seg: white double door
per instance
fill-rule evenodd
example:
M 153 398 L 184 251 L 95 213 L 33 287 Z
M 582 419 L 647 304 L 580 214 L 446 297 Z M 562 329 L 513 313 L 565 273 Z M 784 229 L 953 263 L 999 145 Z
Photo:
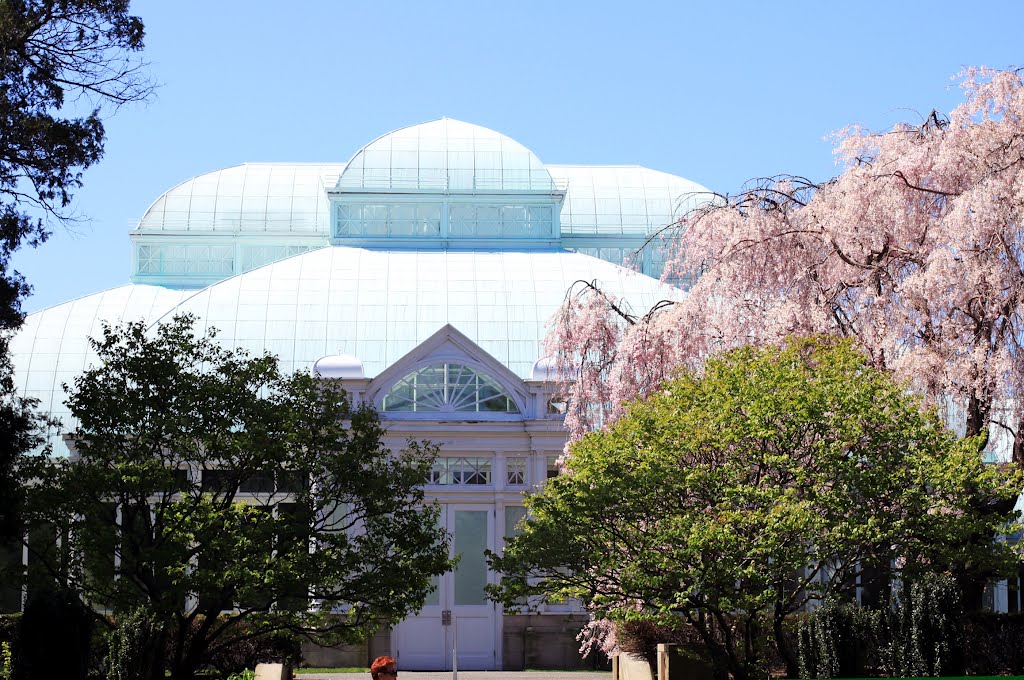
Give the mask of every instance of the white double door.
M 498 621 L 497 606 L 487 600 L 483 589 L 490 579 L 484 551 L 495 548 L 495 505 L 449 504 L 441 505 L 441 523 L 449 533 L 451 555 L 460 558 L 455 570 L 438 577 L 437 587 L 419 613 L 406 619 L 395 628 L 392 635 L 393 652 L 402 670 L 451 670 L 453 666 L 453 651 L 457 652 L 458 670 L 491 670 L 499 667 L 497 656 Z

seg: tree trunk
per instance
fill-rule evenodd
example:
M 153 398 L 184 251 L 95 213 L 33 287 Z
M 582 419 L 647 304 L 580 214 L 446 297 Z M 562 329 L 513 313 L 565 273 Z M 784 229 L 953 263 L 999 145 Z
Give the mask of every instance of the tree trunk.
M 988 443 L 989 433 L 989 415 L 991 408 L 991 401 L 973 395 L 967 398 L 966 429 L 965 435 L 969 437 L 974 436 L 981 435 L 982 439 L 979 445 L 979 451 L 983 450 Z
M 181 658 L 178 662 L 171 670 L 171 680 L 195 680 L 201 656 L 197 654 L 195 649 L 191 647 Z
M 888 570 L 874 563 L 867 563 L 862 567 L 860 580 L 861 596 L 860 601 L 862 606 L 866 608 L 877 609 L 888 605 L 888 595 L 891 590 L 891 583 Z
M 728 623 L 720 613 L 716 613 L 715 618 L 723 638 L 723 642 L 722 646 L 727 656 L 728 668 L 733 680 L 748 680 L 750 676 L 747 665 L 741 659 L 737 649 L 738 643 L 735 636 L 729 626 Z
M 1012 462 L 1019 467 L 1024 467 L 1024 413 L 1022 413 L 1016 425 L 1012 450 Z
M 982 609 L 984 602 L 984 593 L 987 582 L 987 579 L 975 576 L 957 579 L 962 594 L 964 610 L 967 612 L 974 612 Z
M 169 668 L 171 680 L 195 680 L 198 669 L 207 649 L 208 641 L 207 635 L 208 627 L 205 617 L 199 625 L 197 630 L 193 630 L 193 620 L 187 617 L 180 617 L 174 654 Z
M 789 678 L 798 678 L 800 674 L 798 662 L 797 658 L 790 647 L 789 642 L 786 638 L 783 625 L 786 616 L 777 611 L 774 617 L 773 626 L 773 632 L 777 648 L 786 668 L 786 676 Z
M 687 618 L 690 624 L 698 633 L 703 641 L 712 665 L 712 674 L 713 680 L 728 680 L 731 665 L 728 652 L 719 642 L 716 638 L 713 620 L 710 626 L 707 616 L 704 612 L 700 612 L 696 617 L 687 614 Z

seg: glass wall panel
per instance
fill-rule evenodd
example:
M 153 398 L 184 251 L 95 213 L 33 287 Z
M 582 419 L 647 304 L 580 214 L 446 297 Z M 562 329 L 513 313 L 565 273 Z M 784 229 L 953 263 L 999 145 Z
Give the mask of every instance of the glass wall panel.
M 467 510 L 455 510 L 454 542 L 455 555 L 462 556 L 454 572 L 454 605 L 481 605 L 486 604 L 484 589 L 487 579 L 487 568 L 484 552 L 487 548 L 487 511 Z
M 390 204 L 337 204 L 334 211 L 335 219 L 334 235 L 339 238 L 384 236 L 395 237 L 439 237 L 443 235 L 453 238 L 498 238 L 504 236 L 518 238 L 551 238 L 554 234 L 554 212 L 552 206 L 478 204 L 450 204 L 447 211 L 447 224 L 442 224 L 443 207 L 441 203 L 414 204 L 402 202 Z
M 488 458 L 440 457 L 435 460 L 428 475 L 427 483 L 438 485 L 489 485 L 491 481 L 492 460 Z
M 240 492 L 245 493 L 272 493 L 274 490 L 274 479 L 272 473 L 256 473 L 242 480 L 240 484 Z
M 504 511 L 505 519 L 504 537 L 505 541 L 520 534 L 521 530 L 518 525 L 526 517 L 526 508 L 522 506 L 506 506 Z
M 289 257 L 306 252 L 319 246 L 293 245 L 262 245 L 260 246 L 245 246 L 241 248 L 242 272 L 247 271 Z
M 546 470 L 546 476 L 548 480 L 559 475 L 560 471 L 558 463 L 558 455 L 548 455 L 546 461 L 547 465 Z
M 201 491 L 217 494 L 226 494 L 234 492 L 237 488 L 238 484 L 237 474 L 233 470 L 219 469 L 204 469 L 202 473 L 201 482 Z
M 302 504 L 290 503 L 283 503 L 278 506 L 278 516 L 277 521 L 281 531 L 276 539 L 278 555 L 287 558 L 281 555 L 282 551 L 291 551 L 308 552 L 311 544 L 311 529 L 312 517 L 308 507 Z M 309 602 L 310 584 L 308 580 L 294 578 L 285 584 L 277 605 L 293 611 L 307 610 Z M 281 540 L 281 533 L 292 538 L 287 544 Z
M 359 237 L 376 236 L 409 237 L 439 236 L 441 232 L 441 204 L 427 204 L 398 203 L 385 205 L 370 205 L 338 204 L 335 210 L 335 237 Z
M 192 274 L 228 276 L 234 273 L 234 247 L 227 245 L 194 245 L 140 245 L 137 249 L 137 272 L 143 274 L 165 275 L 172 274 Z
M 506 484 L 510 486 L 518 486 L 526 484 L 526 457 L 520 456 L 506 458 Z
M 7 614 L 20 612 L 22 602 L 21 573 L 23 569 L 23 550 L 20 542 L 12 541 L 8 543 L 0 543 L 0 614 Z

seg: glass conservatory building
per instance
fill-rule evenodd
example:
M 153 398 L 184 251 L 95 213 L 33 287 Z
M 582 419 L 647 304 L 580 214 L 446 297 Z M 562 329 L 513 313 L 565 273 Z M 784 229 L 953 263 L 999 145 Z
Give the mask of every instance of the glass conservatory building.
M 448 118 L 392 131 L 362 147 L 346 164 L 245 164 L 190 178 L 159 196 L 130 235 L 133 245 L 132 282 L 31 314 L 11 344 L 19 390 L 71 427 L 62 389 L 93 361 L 86 338 L 100 335 L 102 322 L 142 319 L 154 324 L 180 313 L 194 313 L 201 328 L 216 327 L 222 344 L 278 354 L 283 370 L 315 370 L 323 379 L 341 381 L 357 403 L 370 403 L 382 413 L 392 448 L 402 448 L 409 436 L 439 443 L 442 453 L 427 483 L 428 495 L 437 500 L 461 561 L 457 570 L 444 576 L 423 610 L 356 651 L 307 650 L 311 661 L 325 665 L 364 665 L 366 654 L 391 653 L 406 670 L 451 668 L 452 640 L 458 635 L 458 668 L 509 669 L 577 664 L 575 636 L 581 615 L 570 607 L 550 607 L 537 615 L 505 616 L 483 597 L 483 586 L 494 579 L 483 561 L 484 549 L 498 550 L 522 514 L 521 494 L 551 475 L 566 438 L 542 348 L 545 324 L 576 282 L 596 282 L 640 311 L 681 291 L 657 281 L 663 264 L 656 247 L 634 254 L 651 235 L 709 197 L 704 188 L 685 179 L 636 166 L 545 165 L 523 145 L 494 131 Z M 57 454 L 69 453 L 63 437 L 55 430 L 50 439 Z

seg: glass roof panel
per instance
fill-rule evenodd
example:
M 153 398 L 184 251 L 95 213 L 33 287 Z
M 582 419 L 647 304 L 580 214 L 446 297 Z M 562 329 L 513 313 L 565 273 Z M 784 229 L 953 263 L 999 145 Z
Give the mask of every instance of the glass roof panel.
M 373 190 L 398 189 L 447 192 L 506 191 L 551 191 L 554 187 L 551 177 L 534 154 L 517 142 L 493 130 L 451 119 L 442 119 L 401 129 L 378 138 L 358 151 L 349 163 L 338 181 L 337 188 L 348 190 Z
M 65 381 L 69 383 L 94 361 L 95 357 L 88 344 L 88 336 L 99 337 L 102 333 L 101 321 L 144 320 L 156 318 L 190 295 L 194 291 L 174 291 L 156 286 L 127 285 L 81 298 L 28 315 L 25 325 L 12 339 L 10 347 L 17 383 L 23 394 L 41 399 L 40 408 L 64 423 L 65 430 L 69 427 L 70 414 L 64 403 L 65 394 L 61 386 Z M 48 433 L 48 441 L 60 456 L 68 452 L 58 428 L 52 428 Z
M 567 192 L 561 215 L 561 232 L 563 236 L 581 236 L 615 234 L 640 236 L 649 234 L 676 221 L 696 206 L 709 200 L 711 196 L 707 189 L 684 178 L 636 166 L 587 166 L 547 165 L 548 170 L 557 184 L 566 186 Z
M 195 177 L 167 191 L 152 204 L 138 225 L 137 231 L 142 233 L 163 232 L 184 230 L 204 232 L 225 231 L 286 232 L 327 235 L 328 231 L 329 202 L 325 188 L 333 185 L 344 168 L 344 164 L 248 164 L 227 168 Z M 268 216 L 268 207 L 271 203 L 273 208 Z
M 547 317 L 562 303 L 566 291 L 576 280 L 597 281 L 638 310 L 648 308 L 659 300 L 683 294 L 650 278 L 585 255 L 567 252 L 383 251 L 329 246 L 256 269 L 195 292 L 170 290 L 156 286 L 128 285 L 31 314 L 11 345 L 19 390 L 42 399 L 42 407 L 69 423 L 60 384 L 81 372 L 93 358 L 85 337 L 100 334 L 100 321 L 143 318 L 154 322 L 180 312 L 192 312 L 200 318 L 198 331 L 216 326 L 222 343 L 260 353 L 266 349 L 278 353 L 284 367 L 307 368 L 320 356 L 332 353 L 350 353 L 360 358 L 369 377 L 381 372 L 449 322 L 517 374 L 526 379 L 541 352 Z M 59 435 L 51 433 L 56 452 L 67 452 Z

